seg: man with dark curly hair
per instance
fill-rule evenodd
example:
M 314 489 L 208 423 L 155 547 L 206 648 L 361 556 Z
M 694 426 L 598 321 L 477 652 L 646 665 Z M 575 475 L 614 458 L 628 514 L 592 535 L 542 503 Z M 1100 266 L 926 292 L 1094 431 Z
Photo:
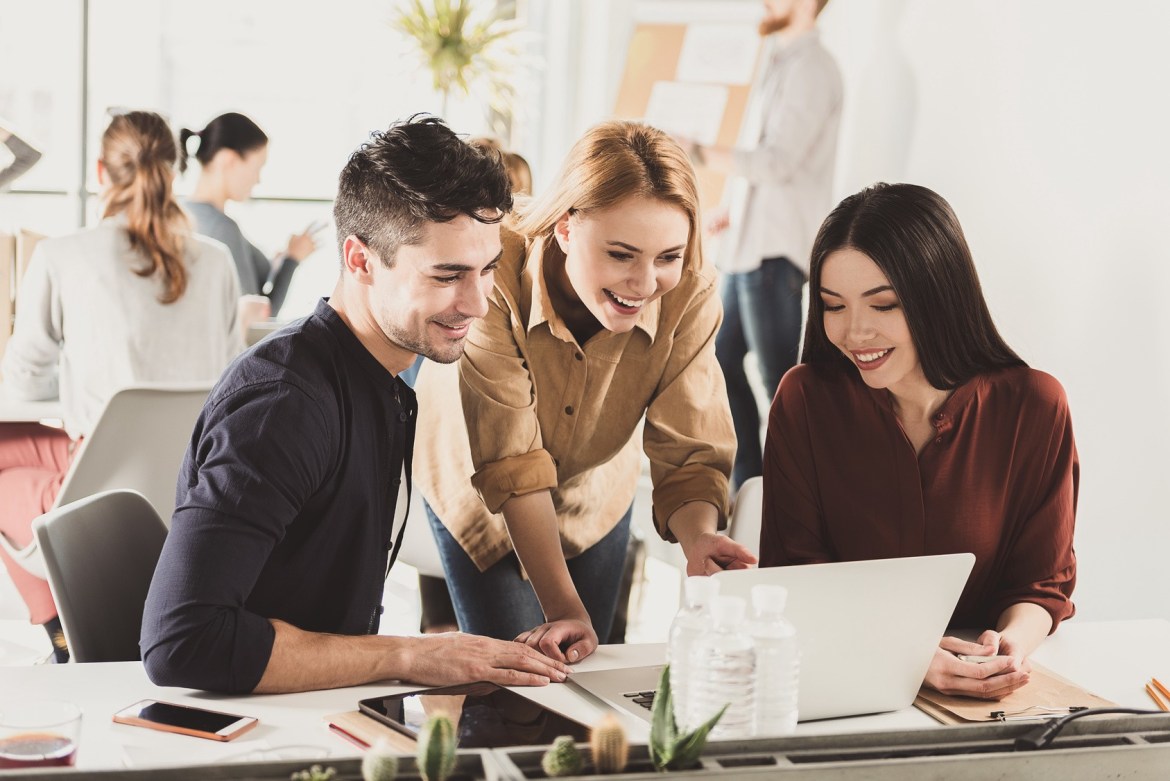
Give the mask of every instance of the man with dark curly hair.
M 377 635 L 384 580 L 401 540 L 403 521 L 394 519 L 397 505 L 407 502 L 417 409 L 414 392 L 398 377 L 419 355 L 447 364 L 460 358 L 471 322 L 484 315 L 501 249 L 499 222 L 512 206 L 509 182 L 498 157 L 475 150 L 434 117 L 415 117 L 377 134 L 353 154 L 341 173 L 334 211 L 341 262 L 337 286 L 310 314 L 256 345 L 231 365 L 212 392 L 198 420 L 178 481 L 177 507 L 146 603 L 141 644 L 145 668 L 154 683 L 236 693 L 300 691 L 395 679 L 434 685 L 487 680 L 511 686 L 564 680 L 567 668 L 523 644 L 454 633 L 410 638 Z

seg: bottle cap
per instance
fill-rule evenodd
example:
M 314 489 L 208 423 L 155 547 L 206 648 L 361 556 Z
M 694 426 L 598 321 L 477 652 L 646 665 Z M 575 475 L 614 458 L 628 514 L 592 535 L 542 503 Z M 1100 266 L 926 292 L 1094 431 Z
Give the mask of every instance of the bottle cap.
M 712 601 L 710 607 L 716 624 L 720 626 L 735 626 L 743 622 L 746 610 L 746 603 L 743 598 L 732 596 L 717 596 Z
M 760 584 L 752 587 L 751 593 L 753 608 L 757 614 L 783 612 L 789 594 L 785 587 L 778 585 L 768 585 Z
M 688 605 L 710 605 L 712 599 L 719 594 L 719 582 L 712 577 L 706 576 L 689 576 L 684 583 L 685 600 Z

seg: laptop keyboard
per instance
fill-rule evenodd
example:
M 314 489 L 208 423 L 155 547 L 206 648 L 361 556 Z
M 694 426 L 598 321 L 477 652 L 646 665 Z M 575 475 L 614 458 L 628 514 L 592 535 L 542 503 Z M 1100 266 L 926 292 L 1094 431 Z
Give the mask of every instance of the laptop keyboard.
M 624 693 L 623 696 L 630 699 L 634 703 L 639 705 L 647 710 L 652 710 L 655 693 L 655 690 Z

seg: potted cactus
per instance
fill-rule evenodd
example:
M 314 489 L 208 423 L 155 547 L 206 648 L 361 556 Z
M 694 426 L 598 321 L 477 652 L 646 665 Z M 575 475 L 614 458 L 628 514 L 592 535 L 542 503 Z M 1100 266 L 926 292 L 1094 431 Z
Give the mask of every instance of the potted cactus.
M 628 742 L 624 727 L 613 715 L 607 715 L 591 730 L 590 741 L 593 764 L 596 772 L 600 774 L 616 774 L 624 771 L 628 763 L 629 751 Z
M 563 735 L 556 738 L 551 746 L 543 755 L 541 761 L 541 767 L 547 776 L 552 777 L 572 776 L 580 774 L 584 763 L 573 736 Z
M 448 716 L 436 715 L 427 719 L 417 737 L 417 767 L 424 781 L 443 781 L 451 775 L 456 763 L 456 742 L 454 726 Z

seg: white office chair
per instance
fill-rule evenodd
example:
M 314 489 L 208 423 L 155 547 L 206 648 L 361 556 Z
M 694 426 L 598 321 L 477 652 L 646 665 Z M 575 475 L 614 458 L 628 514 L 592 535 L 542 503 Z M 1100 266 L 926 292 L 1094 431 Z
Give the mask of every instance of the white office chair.
M 762 516 L 763 480 L 759 475 L 745 481 L 739 489 L 729 524 L 729 536 L 735 541 L 745 546 L 755 555 L 759 556 Z
M 168 530 L 148 500 L 139 492 L 115 489 L 59 506 L 33 521 L 34 536 L 47 569 L 48 579 L 73 662 L 112 662 L 140 660 L 139 641 L 145 600 Z
M 131 489 L 144 495 L 167 525 L 175 507 L 176 480 L 196 420 L 210 390 L 210 384 L 177 386 L 158 385 L 127 388 L 118 392 L 109 400 L 91 435 L 85 438 L 70 467 L 54 504 L 56 508 L 106 490 Z M 16 548 L 0 533 L 0 545 L 17 563 L 36 576 L 47 580 L 45 565 L 35 538 L 25 548 Z

